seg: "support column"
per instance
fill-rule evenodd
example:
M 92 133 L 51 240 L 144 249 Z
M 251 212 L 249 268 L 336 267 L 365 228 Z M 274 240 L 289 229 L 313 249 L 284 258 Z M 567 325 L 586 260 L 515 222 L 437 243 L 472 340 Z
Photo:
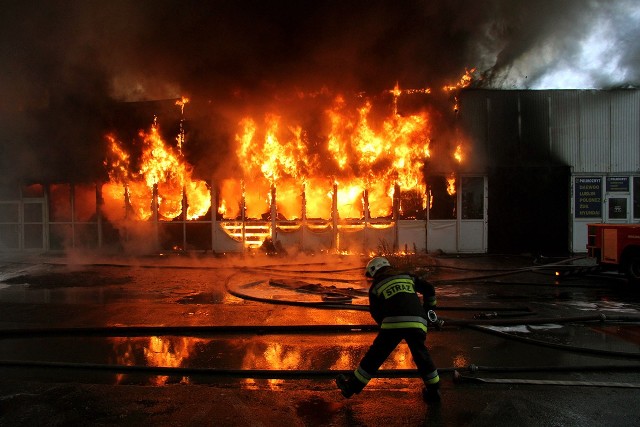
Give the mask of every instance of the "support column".
M 429 189 L 429 183 L 427 183 L 425 187 L 426 208 L 425 231 L 425 252 L 429 254 L 429 225 L 430 218 L 431 196 L 431 192 Z
M 369 252 L 367 234 L 368 236 L 368 231 L 370 219 L 369 200 L 368 198 L 369 194 L 368 189 L 363 190 L 363 215 L 364 219 L 363 238 L 363 250 Z
M 103 224 L 102 211 L 102 206 L 104 205 L 104 201 L 102 197 L 102 183 L 96 183 L 96 208 L 97 230 L 97 238 L 98 240 L 97 245 L 100 250 L 103 245 L 103 232 L 102 228 Z
M 338 188 L 337 183 L 333 183 L 332 206 L 332 245 L 337 253 L 339 250 L 339 239 L 338 224 L 339 220 L 338 209 L 338 193 L 337 195 Z
M 182 248 L 186 253 L 187 247 L 187 228 L 186 226 L 188 218 L 187 212 L 189 207 L 186 193 L 186 189 L 183 185 L 182 196 L 182 233 L 183 239 Z
M 71 217 L 71 245 L 75 250 L 76 244 L 76 240 L 75 219 L 76 215 L 75 214 L 75 184 L 71 183 L 69 186 L 70 197 Z
M 129 194 L 128 185 L 124 183 L 124 202 L 125 206 L 124 225 L 124 234 L 123 238 L 124 242 L 129 242 L 129 225 L 132 218 L 132 209 Z
M 212 184 L 216 181 L 212 181 L 211 190 L 210 195 L 211 193 L 211 243 L 212 253 L 216 253 L 216 248 L 218 228 L 217 214 L 218 212 L 218 193 L 219 191 L 217 187 Z
M 302 198 L 301 217 L 300 240 L 300 250 L 303 251 L 305 250 L 305 236 L 307 225 L 306 199 L 306 183 L 302 183 L 302 192 L 301 196 Z
M 44 240 L 43 244 L 46 251 L 51 250 L 51 240 L 50 236 L 51 230 L 50 221 L 50 202 L 51 198 L 50 189 L 50 184 L 45 184 L 47 185 L 43 185 L 44 201 L 44 209 L 43 226 Z M 24 250 L 24 245 L 19 242 L 19 248 Z
M 159 237 L 159 215 L 158 211 L 159 207 L 158 200 L 158 185 L 154 183 L 152 193 L 152 216 L 154 235 L 154 248 L 157 252 L 160 248 Z
M 271 192 L 270 190 L 271 196 L 270 210 L 271 224 L 271 237 L 272 243 L 275 247 L 277 236 L 277 228 L 276 230 L 277 225 L 276 221 L 277 217 L 277 212 L 276 187 L 272 182 L 271 187 Z
M 245 184 L 243 179 L 241 182 L 241 190 L 242 194 L 241 205 L 241 210 L 242 232 L 242 253 L 244 254 L 246 251 L 246 209 L 245 188 Z
M 394 234 L 393 251 L 397 252 L 399 248 L 399 222 L 400 202 L 400 198 L 401 194 L 399 185 L 396 183 L 394 186 L 393 198 L 392 209 L 392 217 L 394 230 Z

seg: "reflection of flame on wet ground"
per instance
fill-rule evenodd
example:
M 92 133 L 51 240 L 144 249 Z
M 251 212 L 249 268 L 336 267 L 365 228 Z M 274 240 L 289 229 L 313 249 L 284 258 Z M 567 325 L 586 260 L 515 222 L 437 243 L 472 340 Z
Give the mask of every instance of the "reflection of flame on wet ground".
M 185 368 L 204 363 L 208 364 L 205 368 L 222 370 L 226 369 L 290 371 L 353 370 L 360 361 L 374 338 L 374 334 L 358 334 L 354 335 L 312 335 L 274 336 L 267 341 L 262 337 L 251 339 L 232 337 L 214 345 L 211 338 L 177 337 L 113 338 L 115 363 L 128 366 L 141 366 Z M 415 369 L 411 354 L 406 344 L 402 342 L 380 368 L 382 369 Z M 241 381 L 248 389 L 259 389 L 265 387 L 276 391 L 285 382 L 281 379 L 259 379 L 247 378 Z M 187 377 L 154 376 L 147 380 L 151 385 L 161 386 L 171 382 L 191 383 L 191 379 Z M 116 378 L 118 384 L 126 383 L 130 379 L 124 374 L 119 374 Z
M 340 370 L 351 370 L 355 368 L 362 358 L 374 336 L 368 334 L 360 337 L 349 336 L 340 343 L 341 337 L 301 337 L 300 345 L 277 343 L 257 343 L 247 348 L 242 364 L 243 369 L 286 370 L 317 370 L 321 369 Z M 415 369 L 409 348 L 403 343 L 396 349 L 382 366 L 381 369 Z M 253 389 L 259 388 L 263 381 L 249 378 L 243 381 L 247 387 Z M 276 390 L 285 381 L 280 379 L 270 379 L 265 381 L 270 389 Z M 318 342 L 321 346 L 328 338 L 340 346 L 325 344 L 321 347 L 307 344 Z
M 115 353 L 116 363 L 129 366 L 138 365 L 158 367 L 182 367 L 184 363 L 192 355 L 195 348 L 198 344 L 203 344 L 211 340 L 191 337 L 161 337 L 153 336 L 146 338 L 112 338 Z M 162 385 L 166 384 L 169 378 L 168 376 L 157 376 L 149 380 L 156 385 Z M 124 374 L 117 374 L 117 382 L 122 383 L 125 377 Z M 183 377 L 180 382 L 189 383 L 189 378 Z

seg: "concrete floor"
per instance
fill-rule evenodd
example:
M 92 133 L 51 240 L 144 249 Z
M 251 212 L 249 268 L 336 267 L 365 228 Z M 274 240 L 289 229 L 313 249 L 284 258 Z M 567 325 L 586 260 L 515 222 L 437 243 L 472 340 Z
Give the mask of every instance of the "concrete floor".
M 353 370 L 375 336 L 362 292 L 368 288 L 361 272 L 365 261 L 357 257 L 305 257 L 295 258 L 251 257 L 171 256 L 130 259 L 81 256 L 0 256 L 0 357 L 0 425 L 262 425 L 349 426 L 432 425 L 523 426 L 640 425 L 640 293 L 620 278 L 602 275 L 571 275 L 558 279 L 553 272 L 576 270 L 547 264 L 556 261 L 504 256 L 430 256 L 403 258 L 397 262 L 422 274 L 437 284 L 440 317 L 445 319 L 445 328 L 429 331 L 427 343 L 441 372 L 443 400 L 438 406 L 424 403 L 408 349 L 402 344 L 381 368 L 387 377 L 374 379 L 361 394 L 345 401 L 333 384 L 334 373 Z M 261 326 L 262 332 L 169 333 L 160 329 L 151 334 L 99 335 L 104 327 L 156 327 Z M 166 375 L 118 371 L 117 366 L 167 367 Z M 577 316 L 597 317 L 604 314 L 606 320 L 622 315 L 628 322 L 566 322 Z M 42 328 L 85 328 L 84 332 L 53 335 Z M 257 378 L 267 370 L 295 373 L 285 378 Z M 336 294 L 352 296 L 347 306 L 321 307 L 335 302 Z M 299 330 L 271 334 L 268 326 L 300 326 Z M 334 331 L 336 325 L 357 325 L 364 331 Z M 454 369 L 473 379 L 454 383 Z M 304 331 L 307 325 L 326 327 L 323 333 Z M 319 285 L 310 289 L 297 289 L 302 283 Z M 483 329 L 467 327 L 469 323 L 482 324 Z M 569 264 L 584 264 L 586 260 L 576 259 Z M 478 379 L 512 381 L 482 382 Z

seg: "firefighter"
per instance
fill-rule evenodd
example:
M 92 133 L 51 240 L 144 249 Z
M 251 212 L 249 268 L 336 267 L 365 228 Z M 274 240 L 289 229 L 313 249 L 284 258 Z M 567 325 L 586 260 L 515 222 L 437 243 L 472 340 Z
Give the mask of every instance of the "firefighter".
M 436 307 L 436 299 L 434 287 L 424 279 L 393 269 L 385 257 L 375 257 L 367 263 L 365 275 L 373 279 L 369 290 L 370 312 L 373 318 L 380 327 L 377 336 L 354 372 L 348 375 L 339 375 L 335 381 L 343 396 L 347 398 L 359 393 L 376 373 L 382 364 L 403 339 L 406 341 L 418 370 L 420 376 L 424 382 L 423 397 L 426 402 L 440 402 L 439 377 L 437 369 L 425 344 L 429 316 L 437 319 L 435 312 L 427 314 Z M 423 302 L 421 302 L 416 292 L 423 293 Z

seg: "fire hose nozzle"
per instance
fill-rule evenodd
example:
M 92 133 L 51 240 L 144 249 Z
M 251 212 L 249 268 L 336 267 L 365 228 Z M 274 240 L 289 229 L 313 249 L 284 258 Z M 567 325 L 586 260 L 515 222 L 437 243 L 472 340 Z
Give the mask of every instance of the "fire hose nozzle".
M 428 321 L 432 324 L 438 329 L 442 328 L 444 322 L 443 320 L 439 320 L 437 315 L 434 310 L 428 310 L 427 313 L 427 317 Z

